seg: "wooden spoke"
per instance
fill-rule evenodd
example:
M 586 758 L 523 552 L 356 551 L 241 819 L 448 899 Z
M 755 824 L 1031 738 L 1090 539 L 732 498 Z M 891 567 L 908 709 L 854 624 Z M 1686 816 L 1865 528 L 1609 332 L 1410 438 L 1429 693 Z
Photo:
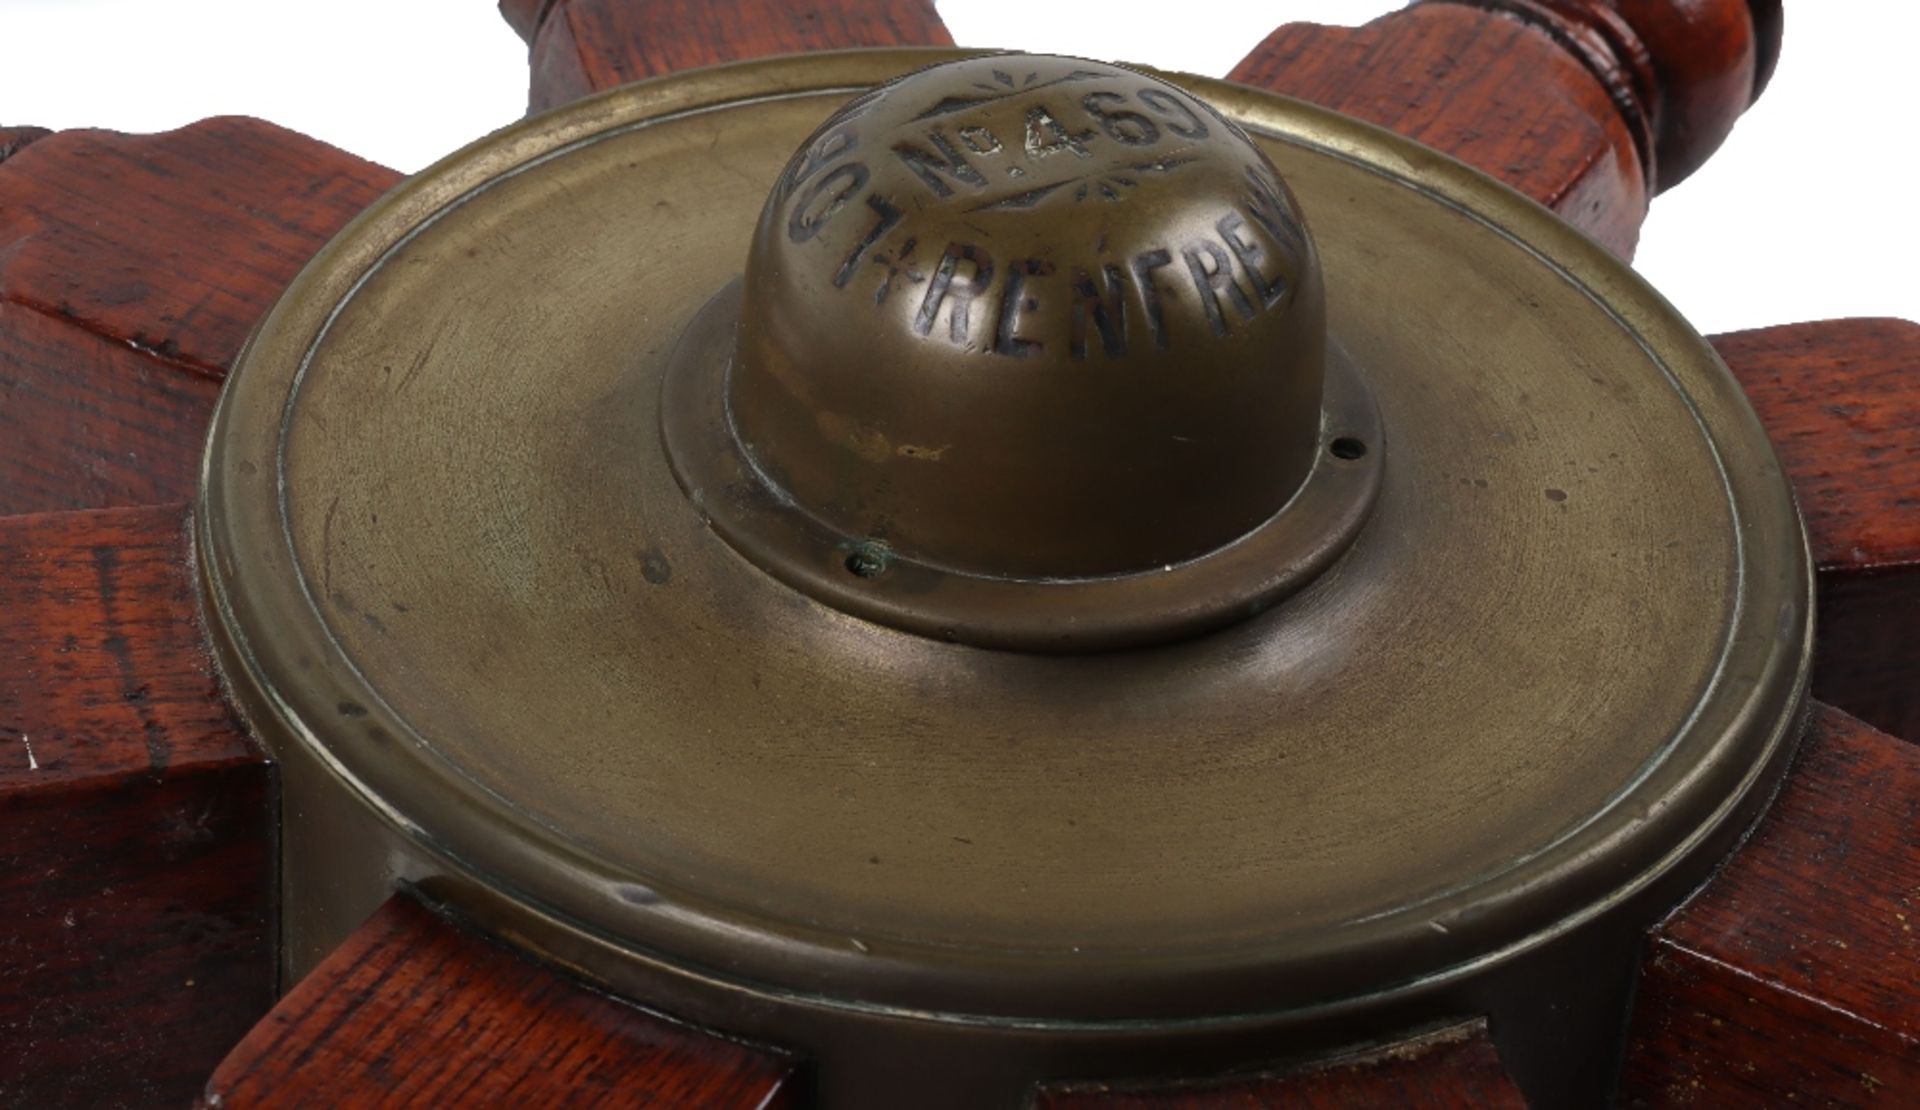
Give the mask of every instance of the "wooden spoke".
M 1663 190 L 1686 178 L 1715 151 L 1763 87 L 1778 53 L 1781 32 L 1778 0 L 1418 0 L 1414 2 L 1465 4 L 1538 27 L 1575 55 L 1606 88 L 1649 160 L 1649 177 Z
M 1517 1088 L 1509 1080 L 1483 1022 L 1475 1022 L 1371 1054 L 1334 1060 L 1290 1073 L 1152 1089 L 1129 1089 L 1098 1085 L 1070 1085 L 1043 1091 L 1036 1101 L 1037 1110 L 1218 1110 L 1222 1108 L 1283 1106 L 1300 1110 L 1354 1107 L 1397 1107 L 1424 1110 L 1447 1108 L 1520 1108 L 1526 1106 Z
M 1713 341 L 1758 411 L 1798 492 L 1820 576 L 1819 648 L 1815 678 L 1815 695 L 1893 734 L 1920 741 L 1920 609 L 1920 325 L 1899 320 L 1857 319 L 1791 325 L 1714 337 Z
M 0 515 L 69 509 L 181 503 L 192 498 L 207 425 L 220 385 L 210 377 L 185 371 L 30 308 L 0 302 L 0 473 Z
M 1356 28 L 1295 24 L 1278 28 L 1229 74 L 1234 80 L 1305 99 L 1389 128 L 1448 153 L 1502 179 L 1546 205 L 1623 257 L 1631 256 L 1647 206 L 1647 177 L 1643 158 L 1607 87 L 1574 55 L 1539 28 L 1483 10 L 1456 4 L 1421 4 Z
M 253 120 L 225 117 L 152 137 L 79 130 L 40 137 L 0 163 L 0 463 L 9 479 L 0 485 L 0 514 L 177 502 L 189 499 L 217 386 L 246 336 L 295 272 L 338 228 L 398 178 L 396 174 L 289 131 Z M 0 156 L 16 140 L 0 138 Z
M 1656 930 L 1637 999 L 1625 1087 L 1630 1103 L 1721 1105 L 1904 1105 L 1920 1084 L 1920 842 L 1920 748 L 1900 742 L 1830 707 L 1816 706 L 1797 770 L 1752 838 L 1707 888 Z
M 41 138 L 0 165 L 0 300 L 36 309 L 179 366 L 221 377 L 255 323 L 301 266 L 343 224 L 399 179 L 397 174 L 311 139 L 261 121 L 231 117 L 206 120 L 172 132 L 141 137 L 100 131 L 69 131 Z
M 1401 132 L 1497 176 L 1542 202 L 1625 258 L 1633 253 L 1652 184 L 1666 187 L 1682 179 L 1712 154 L 1758 91 L 1757 67 L 1770 66 L 1779 41 L 1779 20 L 1757 22 L 1744 0 L 1422 0 L 1360 28 L 1289 25 L 1274 32 L 1231 73 L 1236 80 L 1317 102 Z
M 268 771 L 223 702 L 197 627 L 183 507 L 16 517 L 0 533 L 0 776 L 0 807 L 7 833 L 0 841 L 0 999 L 0 1102 L 9 1105 L 161 1105 L 190 1099 L 215 1061 L 272 1001 L 270 781 Z
M 777 1053 L 726 1040 L 640 1011 L 442 921 L 404 893 L 394 897 L 278 1004 L 220 1064 L 207 1086 L 204 1107 L 479 1105 L 761 1108 L 790 1105 L 794 1095 L 793 1062 Z
M 1359 28 L 1292 25 L 1280 28 L 1233 70 L 1233 79 L 1312 100 L 1400 131 L 1507 179 L 1626 257 L 1633 251 L 1652 182 L 1666 187 L 1688 175 L 1716 148 L 1763 84 L 1778 49 L 1777 3 L 1767 0 L 1694 0 L 1682 6 L 1656 0 L 1417 0 L 1414 6 Z M 952 45 L 930 0 L 836 0 L 797 7 L 772 0 L 642 2 L 638 0 L 501 0 L 502 15 L 531 43 L 531 109 L 540 110 L 629 81 L 701 65 L 783 53 L 854 46 Z
M 28 144 L 50 133 L 47 129 L 34 127 L 8 126 L 0 126 L 0 163 Z
M 819 0 L 801 5 L 777 0 L 501 0 L 502 13 L 531 45 L 530 111 L 540 111 L 619 84 L 700 66 L 779 54 L 856 47 L 954 45 L 931 0 Z

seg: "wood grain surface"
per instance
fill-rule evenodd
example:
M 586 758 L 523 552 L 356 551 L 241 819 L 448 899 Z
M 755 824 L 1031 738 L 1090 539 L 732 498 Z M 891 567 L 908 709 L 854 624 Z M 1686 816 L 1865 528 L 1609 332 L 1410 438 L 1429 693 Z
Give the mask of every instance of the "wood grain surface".
M 1909 1106 L 1920 1087 L 1920 748 L 1892 738 L 1830 707 L 1816 706 L 1798 766 L 1750 841 L 1706 888 L 1654 932 L 1634 1015 L 1625 1087 L 1629 1105 L 1760 1106 Z
M 184 1105 L 230 1044 L 267 1008 L 273 995 L 270 785 L 267 765 L 248 743 L 220 697 L 195 621 L 184 507 L 12 517 L 0 531 L 0 799 L 0 906 L 0 1105 Z
M 1652 180 L 1662 190 L 1686 178 L 1715 151 L 1760 92 L 1759 69 L 1778 54 L 1780 23 L 1759 27 L 1747 0 L 1418 0 L 1427 3 L 1451 3 L 1480 8 L 1539 28 L 1578 58 L 1607 90 L 1634 137 Z
M 517 0 L 503 0 L 502 13 L 531 43 L 530 111 L 540 111 L 619 84 L 702 66 L 780 54 L 854 47 L 907 46 L 952 46 L 953 42 L 930 0 L 811 0 L 803 5 L 781 0 L 552 0 L 544 5 Z
M 1232 79 L 1313 101 L 1400 131 L 1501 177 L 1551 207 L 1623 256 L 1632 255 L 1652 182 L 1671 184 L 1693 171 L 1720 143 L 1757 92 L 1759 70 L 1777 50 L 1778 22 L 1759 32 L 1745 0 L 1429 0 L 1357 28 L 1292 24 L 1275 31 L 1233 70 Z M 947 45 L 951 41 L 928 0 L 843 0 L 796 6 L 769 0 L 502 0 L 502 13 L 531 42 L 531 108 L 538 111 L 622 83 L 706 64 L 775 54 L 846 46 Z
M 600 994 L 557 972 L 501 949 L 439 918 L 404 893 L 397 895 L 295 988 L 227 1056 L 208 1083 L 202 1107 L 236 1110 L 249 1107 L 564 1106 L 767 1108 L 791 1106 L 796 1084 L 789 1058 L 673 1023 Z
M 219 390 L 218 383 L 31 308 L 0 302 L 0 516 L 58 510 L 183 503 L 194 495 L 206 428 Z
M 0 301 L 30 308 L 169 363 L 218 378 L 224 374 L 251 329 L 297 271 L 343 224 L 399 179 L 397 174 L 312 139 L 258 120 L 224 116 L 152 136 L 77 129 L 44 136 L 0 163 Z
M 1483 1022 L 1474 1022 L 1371 1053 L 1332 1060 L 1294 1071 L 1229 1080 L 1149 1088 L 1102 1084 L 1064 1085 L 1042 1091 L 1035 1104 L 1037 1110 L 1232 1110 L 1283 1106 L 1295 1110 L 1366 1108 L 1421 1110 L 1468 1110 L 1472 1108 L 1524 1108 L 1525 1102 L 1506 1074 Z
M 1647 207 L 1647 175 L 1634 137 L 1605 86 L 1579 58 L 1538 27 L 1496 13 L 1451 3 L 1428 3 L 1399 11 L 1357 28 L 1296 24 L 1281 26 L 1232 70 L 1231 79 L 1326 106 L 1396 131 L 1463 160 L 1527 193 L 1623 257 L 1631 256 Z
M 1713 337 L 1712 341 L 1754 404 L 1797 491 L 1820 577 L 1819 644 L 1814 683 L 1815 695 L 1892 734 L 1920 742 L 1920 539 L 1920 325 L 1893 319 L 1853 319 L 1796 324 Z
M 0 125 L 0 163 L 30 143 L 50 133 L 48 129 L 28 126 L 10 126 Z
M 247 335 L 300 266 L 345 222 L 398 178 L 396 174 L 289 131 L 250 119 L 221 118 L 149 137 L 83 130 L 44 135 L 0 164 L 0 477 L 0 514 L 182 502 L 191 497 L 217 386 Z

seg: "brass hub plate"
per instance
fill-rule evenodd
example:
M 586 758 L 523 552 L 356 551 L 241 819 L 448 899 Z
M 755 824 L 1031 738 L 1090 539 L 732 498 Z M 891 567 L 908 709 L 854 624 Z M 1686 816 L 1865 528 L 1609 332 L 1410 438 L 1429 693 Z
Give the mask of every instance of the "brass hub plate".
M 660 437 L 662 377 L 684 328 L 740 271 L 756 214 L 795 145 L 857 91 L 952 53 L 872 52 L 753 63 L 632 86 L 508 128 L 422 173 L 369 210 L 308 266 L 261 328 L 231 379 L 212 432 L 199 522 L 210 617 L 234 691 L 283 766 L 285 925 L 297 975 L 401 880 L 417 881 L 510 939 L 677 1014 L 814 1054 L 828 1099 L 849 1102 L 945 1061 L 972 1096 L 1050 1076 L 1202 1071 L 1498 1005 L 1479 986 L 1557 941 L 1639 928 L 1705 875 L 1758 810 L 1787 760 L 1809 659 L 1811 581 L 1800 521 L 1761 428 L 1710 347 L 1626 267 L 1519 195 L 1424 148 L 1324 111 L 1221 82 L 1175 77 L 1254 135 L 1298 195 L 1323 257 L 1330 335 L 1369 383 L 1391 451 L 1367 527 L 1333 567 L 1265 612 L 1183 643 L 1085 656 L 982 650 L 858 619 L 772 578 L 717 536 L 674 479 Z

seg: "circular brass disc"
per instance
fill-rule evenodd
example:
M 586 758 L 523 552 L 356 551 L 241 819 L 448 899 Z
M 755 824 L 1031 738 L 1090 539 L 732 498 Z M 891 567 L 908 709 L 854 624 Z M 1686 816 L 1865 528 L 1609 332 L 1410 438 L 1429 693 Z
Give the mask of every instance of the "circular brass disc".
M 680 1014 L 819 1054 L 828 1091 L 860 1049 L 991 1056 L 1021 1078 L 1248 1061 L 1257 1032 L 1378 1019 L 1484 1004 L 1471 985 L 1582 929 L 1637 929 L 1707 871 L 1759 808 L 1786 759 L 1809 659 L 1810 573 L 1798 515 L 1760 426 L 1708 345 L 1626 267 L 1519 195 L 1424 148 L 1322 110 L 1217 81 L 1177 78 L 1255 136 L 1299 198 L 1323 256 L 1330 335 L 1370 383 L 1391 449 L 1370 523 L 1332 569 L 1266 612 L 1186 642 L 1092 656 L 1024 654 L 942 642 L 841 613 L 761 572 L 713 532 L 676 482 L 660 443 L 661 375 L 684 327 L 741 269 L 756 214 L 796 144 L 856 91 L 953 53 L 870 52 L 734 66 L 622 89 L 514 126 L 446 160 L 375 205 L 312 263 L 263 325 L 229 385 L 212 433 L 201 515 L 205 579 L 228 678 L 286 770 L 286 922 L 297 972 L 401 878 L 421 881 L 520 942 Z

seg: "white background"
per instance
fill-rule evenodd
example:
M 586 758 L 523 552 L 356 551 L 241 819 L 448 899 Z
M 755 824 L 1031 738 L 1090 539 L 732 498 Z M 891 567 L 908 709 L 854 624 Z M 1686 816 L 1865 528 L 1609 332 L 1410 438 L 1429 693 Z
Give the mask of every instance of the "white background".
M 402 170 L 413 170 L 520 115 L 525 103 L 526 50 L 487 0 L 0 0 L 0 124 L 162 130 L 218 113 L 265 117 Z M 1768 92 L 1706 168 L 1654 203 L 1636 265 L 1704 332 L 1847 315 L 1920 316 L 1920 238 L 1915 169 L 1920 164 L 1914 48 L 1920 41 L 1920 5 L 1907 0 L 1789 0 L 1783 60 Z M 1355 24 L 1402 5 L 1392 0 L 1100 0 L 1095 20 L 1090 0 L 939 0 L 939 9 L 958 43 L 1078 54 L 1221 76 L 1277 23 L 1296 21 Z

